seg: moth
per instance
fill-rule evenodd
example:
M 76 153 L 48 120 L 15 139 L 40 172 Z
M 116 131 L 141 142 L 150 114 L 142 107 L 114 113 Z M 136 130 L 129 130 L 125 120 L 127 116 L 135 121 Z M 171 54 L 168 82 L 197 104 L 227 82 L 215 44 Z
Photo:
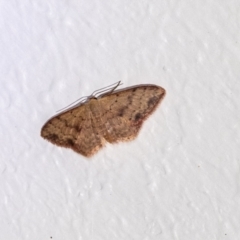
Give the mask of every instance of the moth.
M 166 93 L 165 89 L 159 86 L 149 84 L 133 86 L 125 89 L 117 90 L 115 89 L 121 84 L 120 81 L 106 88 L 103 88 L 89 96 L 84 98 L 79 104 L 64 111 L 48 120 L 41 129 L 41 136 L 45 139 L 56 145 L 63 147 L 70 148 L 76 152 L 86 157 L 92 156 L 104 146 L 106 145 L 106 142 L 113 143 L 132 140 L 137 136 L 143 123 L 154 111 L 163 99 Z

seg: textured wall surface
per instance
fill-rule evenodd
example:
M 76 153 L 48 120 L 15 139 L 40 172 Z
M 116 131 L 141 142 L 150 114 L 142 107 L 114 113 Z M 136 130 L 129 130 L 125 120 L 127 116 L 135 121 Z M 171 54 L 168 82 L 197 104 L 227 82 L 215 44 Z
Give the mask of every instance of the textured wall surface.
M 0 0 L 0 137 L 0 239 L 13 240 L 81 239 L 98 240 L 138 239 L 151 240 L 227 240 L 240 239 L 239 221 L 240 217 L 240 100 L 240 4 L 238 0 L 221 1 L 217 0 L 174 1 L 164 0 L 114 0 L 110 1 L 56 0 L 7 0 Z M 59 110 L 82 96 L 89 95 L 95 90 L 111 84 L 120 80 L 124 83 L 123 87 L 145 83 L 157 84 L 167 89 L 167 95 L 159 108 L 145 123 L 137 139 L 132 142 L 108 145 L 89 160 L 70 150 L 54 146 L 40 137 L 40 130 L 43 124 Z

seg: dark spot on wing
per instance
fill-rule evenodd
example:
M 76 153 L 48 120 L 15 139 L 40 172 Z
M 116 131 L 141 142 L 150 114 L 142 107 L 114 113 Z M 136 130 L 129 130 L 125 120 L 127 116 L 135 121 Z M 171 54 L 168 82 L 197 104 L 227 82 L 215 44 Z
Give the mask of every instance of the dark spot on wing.
M 159 98 L 155 96 L 151 97 L 148 101 L 148 107 L 153 107 L 159 100 Z
M 121 107 L 123 108 L 119 109 L 118 114 L 119 117 L 122 117 L 124 114 L 124 112 L 127 107 Z
M 66 140 L 68 145 L 70 146 L 74 146 L 74 143 L 72 139 L 69 138 Z
M 47 136 L 48 139 L 54 141 L 56 141 L 58 138 L 59 137 L 55 134 L 51 134 Z
M 80 126 L 74 126 L 74 129 L 78 132 L 80 133 L 82 129 Z
M 135 116 L 134 120 L 137 121 L 142 118 L 142 114 L 141 113 L 137 113 Z

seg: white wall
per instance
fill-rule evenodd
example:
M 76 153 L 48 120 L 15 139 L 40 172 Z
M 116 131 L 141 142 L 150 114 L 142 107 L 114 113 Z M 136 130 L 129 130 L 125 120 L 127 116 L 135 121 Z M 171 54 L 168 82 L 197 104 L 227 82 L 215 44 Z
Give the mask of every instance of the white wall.
M 114 0 L 110 1 L 56 0 L 0 0 L 0 144 L 0 239 L 12 240 L 75 239 L 105 240 L 126 239 L 203 240 L 240 239 L 239 221 L 240 217 L 240 163 L 240 113 L 239 109 L 240 79 L 240 2 L 236 0 L 223 1 L 215 0 L 171 0 Z M 144 125 L 137 139 L 131 142 L 107 146 L 89 160 L 70 150 L 54 146 L 40 137 L 40 130 L 45 121 L 62 108 L 82 96 L 89 95 L 95 90 L 120 80 L 124 83 L 123 87 L 145 83 L 157 84 L 167 89 L 167 95 L 162 104 Z

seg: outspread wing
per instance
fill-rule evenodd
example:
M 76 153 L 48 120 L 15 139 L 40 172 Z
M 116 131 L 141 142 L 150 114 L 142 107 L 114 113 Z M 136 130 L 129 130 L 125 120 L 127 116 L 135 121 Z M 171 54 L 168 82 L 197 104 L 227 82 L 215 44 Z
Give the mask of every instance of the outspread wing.
M 95 132 L 92 126 L 92 114 L 86 109 L 85 105 L 81 105 L 81 106 L 58 115 L 58 116 L 54 117 L 47 122 L 42 128 L 41 132 L 41 136 L 54 144 L 64 147 L 70 148 L 79 153 L 83 155 L 88 157 L 92 155 L 100 149 L 104 144 L 104 139 Z
M 140 86 L 125 90 L 121 91 L 108 95 L 106 95 L 99 99 L 99 102 L 102 109 L 102 120 L 105 124 L 106 129 L 104 137 L 108 142 L 112 143 L 120 141 L 130 140 L 134 139 L 137 135 L 145 119 L 154 111 L 165 95 L 165 90 L 159 86 L 151 85 L 146 85 L 144 86 Z

